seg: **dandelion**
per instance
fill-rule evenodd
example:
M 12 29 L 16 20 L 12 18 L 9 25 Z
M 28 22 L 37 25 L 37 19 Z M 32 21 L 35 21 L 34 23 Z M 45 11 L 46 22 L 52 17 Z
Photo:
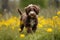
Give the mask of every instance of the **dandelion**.
M 42 24 L 38 24 L 38 27 L 41 28 L 44 26 Z
M 49 28 L 45 31 L 49 32 L 52 32 L 52 28 Z
M 13 17 L 13 19 L 17 20 L 17 17 Z
M 24 38 L 26 36 L 24 34 L 20 34 L 20 38 Z
M 59 12 L 58 10 L 57 15 L 60 15 L 60 11 Z
M 44 19 L 39 22 L 43 25 L 47 24 L 46 23 L 46 20 Z
M 53 19 L 56 19 L 54 20 L 58 19 L 58 16 L 53 16 Z
M 21 31 L 20 27 L 18 30 L 19 31 Z
M 12 24 L 16 23 L 16 20 L 14 18 L 10 18 L 8 21 L 8 23 Z
M 9 25 L 10 24 L 6 21 L 5 20 L 4 24 L 7 28 Z
M 38 20 L 40 24 L 40 21 L 44 19 L 44 17 L 42 16 L 40 17 L 38 17 Z

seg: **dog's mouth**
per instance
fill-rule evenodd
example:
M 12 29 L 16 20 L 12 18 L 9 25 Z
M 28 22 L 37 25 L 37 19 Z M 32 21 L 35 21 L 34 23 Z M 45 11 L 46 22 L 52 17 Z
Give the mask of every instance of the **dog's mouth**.
M 30 16 L 33 17 L 35 16 Z
M 30 15 L 31 18 L 35 17 L 35 15 Z
M 28 16 L 32 17 L 30 18 L 35 18 L 37 16 L 32 14 Z

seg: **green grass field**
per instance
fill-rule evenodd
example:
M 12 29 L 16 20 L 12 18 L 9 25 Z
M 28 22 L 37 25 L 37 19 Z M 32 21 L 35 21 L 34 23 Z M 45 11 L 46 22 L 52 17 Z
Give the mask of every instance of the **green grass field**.
M 19 29 L 20 21 L 19 19 L 20 17 L 12 16 L 12 17 L 10 17 L 9 19 L 5 20 L 5 18 L 2 18 L 3 15 L 0 14 L 0 17 L 1 19 L 0 19 L 0 40 L 60 40 L 60 11 L 59 11 L 57 13 L 53 9 L 52 10 L 49 10 L 49 9 L 47 10 L 47 9 L 45 9 L 40 11 L 40 14 L 39 14 L 40 16 L 38 18 L 39 23 L 38 23 L 37 29 L 35 33 L 27 34 L 27 32 L 26 32 L 26 28 L 24 28 L 24 31 L 22 33 L 19 32 L 19 30 L 21 30 L 21 29 Z M 54 13 L 56 14 L 54 15 Z M 48 14 L 46 15 L 46 14 Z M 45 10 L 45 11 L 44 11 Z M 50 13 L 51 13 L 51 14 Z M 50 15 L 50 16 L 49 16 Z

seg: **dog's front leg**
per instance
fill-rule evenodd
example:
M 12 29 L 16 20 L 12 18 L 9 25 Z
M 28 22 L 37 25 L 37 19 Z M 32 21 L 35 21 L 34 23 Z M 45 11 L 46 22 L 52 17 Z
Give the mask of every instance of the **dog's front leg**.
M 34 24 L 32 28 L 32 31 L 35 32 L 36 32 L 37 26 L 37 24 Z
M 27 33 L 32 33 L 32 28 L 31 27 L 27 27 Z
M 27 28 L 27 33 L 32 33 L 32 28 L 30 24 L 28 22 L 25 27 Z

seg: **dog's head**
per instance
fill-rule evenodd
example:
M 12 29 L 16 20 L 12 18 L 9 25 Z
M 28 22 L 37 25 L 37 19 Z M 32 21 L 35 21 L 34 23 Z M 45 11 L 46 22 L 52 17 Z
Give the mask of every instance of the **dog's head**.
M 40 8 L 36 5 L 31 4 L 26 7 L 25 8 L 26 14 L 31 17 L 36 17 L 38 15 Z

